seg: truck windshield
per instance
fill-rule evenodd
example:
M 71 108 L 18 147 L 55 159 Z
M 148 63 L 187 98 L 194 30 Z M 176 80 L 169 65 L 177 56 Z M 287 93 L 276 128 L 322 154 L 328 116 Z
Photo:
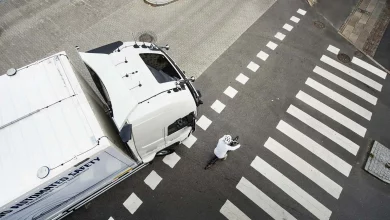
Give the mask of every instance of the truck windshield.
M 111 108 L 109 96 L 107 91 L 103 83 L 99 77 L 94 70 L 90 68 L 87 64 L 85 64 L 94 82 L 94 83 L 99 91 L 99 92 L 105 101 L 110 107 Z
M 178 73 L 169 61 L 163 54 L 149 53 L 143 53 L 139 55 L 141 58 L 147 66 L 159 84 L 160 83 L 164 83 L 174 81 L 181 79 L 180 75 Z

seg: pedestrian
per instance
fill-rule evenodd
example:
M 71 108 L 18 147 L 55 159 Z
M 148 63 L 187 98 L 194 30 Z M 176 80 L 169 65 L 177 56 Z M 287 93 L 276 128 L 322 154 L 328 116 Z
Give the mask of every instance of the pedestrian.
M 241 145 L 237 143 L 239 142 L 233 141 L 238 144 L 234 146 L 231 146 L 233 142 L 232 137 L 229 135 L 225 135 L 217 141 L 219 142 L 214 150 L 214 156 L 210 161 L 205 168 L 206 169 L 210 168 L 213 165 L 219 160 L 226 160 L 228 155 L 229 150 L 230 151 L 233 151 L 239 148 L 240 146 Z

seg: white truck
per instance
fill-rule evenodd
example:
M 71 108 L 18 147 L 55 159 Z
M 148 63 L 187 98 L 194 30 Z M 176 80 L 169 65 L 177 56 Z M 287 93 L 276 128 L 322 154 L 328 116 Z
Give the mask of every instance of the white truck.
M 59 219 L 64 217 L 148 164 L 157 155 L 163 155 L 172 152 L 170 147 L 185 140 L 194 131 L 197 108 L 201 103 L 200 94 L 192 84 L 193 78 L 188 79 L 162 48 L 150 43 L 130 42 L 119 41 L 84 53 L 78 52 L 90 75 L 84 78 L 75 69 L 65 52 L 61 52 L 18 69 L 10 69 L 0 79 L 0 220 L 21 219 Z

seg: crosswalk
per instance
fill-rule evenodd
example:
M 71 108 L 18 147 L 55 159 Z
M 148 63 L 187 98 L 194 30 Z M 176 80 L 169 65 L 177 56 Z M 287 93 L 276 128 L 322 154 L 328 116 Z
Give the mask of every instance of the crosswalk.
M 354 142 L 365 137 L 367 132 L 366 126 L 373 116 L 372 110 L 378 101 L 377 97 L 383 88 L 382 84 L 387 74 L 378 68 L 354 56 L 349 65 L 338 62 L 336 56 L 341 50 L 331 44 L 323 54 L 314 68 L 312 74 L 306 80 L 304 85 L 297 93 L 293 102 L 289 105 L 285 115 L 276 126 L 276 132 L 286 137 L 279 141 L 275 137 L 281 137 L 279 134 L 268 138 L 263 146 L 280 160 L 304 176 L 310 182 L 325 192 L 335 201 L 339 199 L 343 191 L 343 187 L 339 179 L 331 179 L 336 175 L 329 175 L 320 163 L 310 164 L 306 159 L 308 154 L 298 155 L 296 150 L 288 149 L 291 143 L 300 147 L 312 157 L 310 161 L 321 161 L 327 164 L 343 178 L 348 178 L 353 167 L 341 155 L 357 156 L 360 146 Z M 250 167 L 302 207 L 320 220 L 331 219 L 332 212 L 326 205 L 321 203 L 322 199 L 310 194 L 304 187 L 295 182 L 284 174 L 285 170 L 279 170 L 271 165 L 270 161 L 257 155 L 251 163 Z M 293 209 L 286 207 L 286 203 L 274 199 L 279 197 L 261 188 L 262 183 L 254 184 L 243 176 L 236 187 L 239 192 L 255 204 L 273 219 L 298 219 Z M 227 200 L 220 212 L 228 219 L 250 219 L 240 208 L 240 204 L 233 204 L 231 200 Z M 320 136 L 331 141 L 324 145 Z M 274 37 L 282 40 L 281 33 Z M 264 53 L 257 57 L 265 60 Z M 333 143 L 336 147 L 329 148 L 329 143 Z M 310 136 L 314 133 L 319 133 L 314 137 Z M 292 21 L 299 21 L 293 17 Z

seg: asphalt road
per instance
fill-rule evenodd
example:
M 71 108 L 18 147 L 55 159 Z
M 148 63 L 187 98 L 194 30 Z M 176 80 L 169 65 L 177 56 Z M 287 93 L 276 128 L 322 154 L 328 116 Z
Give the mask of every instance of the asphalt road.
M 65 219 L 226 219 L 223 207 L 230 202 L 246 216 L 252 219 L 270 219 L 283 213 L 286 219 L 346 219 L 386 219 L 389 214 L 386 205 L 390 200 L 390 188 L 362 170 L 371 139 L 375 139 L 388 146 L 390 142 L 387 133 L 390 123 L 389 78 L 383 79 L 352 63 L 342 64 L 383 85 L 381 92 L 365 84 L 330 65 L 320 60 L 323 55 L 340 63 L 335 54 L 327 50 L 330 44 L 352 58 L 356 49 L 335 32 L 333 27 L 303 1 L 297 0 L 259 1 L 191 1 L 179 1 L 163 8 L 151 8 L 140 1 L 27 1 L 20 3 L 12 1 L 0 2 L 0 48 L 4 58 L 0 60 L 0 73 L 11 67 L 18 67 L 63 49 L 72 54 L 74 45 L 78 45 L 84 50 L 119 39 L 130 40 L 133 33 L 151 30 L 158 36 L 158 42 L 171 44 L 172 48 L 169 52 L 187 73 L 199 76 L 195 85 L 203 92 L 204 105 L 199 108 L 200 115 L 213 121 L 206 130 L 198 127 L 194 135 L 198 140 L 189 148 L 181 144 L 175 152 L 180 158 L 172 168 L 159 157 L 151 164 L 73 213 Z M 242 147 L 229 155 L 228 159 L 206 171 L 202 168 L 210 158 L 217 141 L 224 134 L 239 135 Z M 312 127 L 298 118 L 287 112 L 291 105 L 310 115 L 317 124 L 324 125 L 357 145 L 358 149 L 335 143 L 335 137 L 328 138 L 318 132 L 319 126 Z M 133 193 L 143 202 L 132 215 L 123 204 Z M 144 181 L 153 170 L 163 179 L 153 191 Z M 335 83 L 312 71 L 318 66 L 338 77 Z M 338 114 L 304 96 L 296 97 L 300 90 L 335 110 Z M 226 106 L 220 114 L 210 107 L 217 99 Z M 239 92 L 232 98 L 228 97 L 224 92 L 229 85 Z M 345 102 L 338 103 L 334 91 L 361 107 Z M 250 79 L 244 85 L 235 79 L 241 73 Z M 254 72 L 246 67 L 251 61 L 261 66 Z M 320 29 L 313 25 L 314 21 L 322 21 L 326 28 Z M 269 55 L 265 61 L 256 56 L 261 51 Z M 287 36 L 282 40 L 275 38 L 277 31 Z M 290 31 L 281 28 L 287 23 L 294 28 Z M 280 143 L 283 147 L 267 142 L 270 138 Z M 273 49 L 266 46 L 271 41 L 278 45 Z M 292 15 L 300 19 L 298 23 L 290 20 Z M 353 92 L 349 91 L 346 82 L 354 86 Z M 298 8 L 308 12 L 304 15 L 297 13 Z M 351 120 L 340 120 L 340 113 Z M 363 91 L 365 95 L 357 95 L 356 90 Z M 373 97 L 378 99 L 375 105 L 371 103 Z M 230 207 L 231 214 L 240 213 Z M 245 180 L 249 181 L 254 186 L 249 188 Z M 373 114 L 367 121 L 367 111 Z M 361 58 L 366 62 L 371 63 L 369 59 Z M 365 83 L 372 82 L 363 77 Z M 362 136 L 362 128 L 367 130 Z
M 332 45 L 352 58 L 356 49 L 335 32 L 330 24 L 300 1 L 279 0 L 246 31 L 198 78 L 196 85 L 204 94 L 204 105 L 199 108 L 200 115 L 213 121 L 206 131 L 198 127 L 194 135 L 198 139 L 190 149 L 181 144 L 175 153 L 181 157 L 172 169 L 159 158 L 152 164 L 94 200 L 89 205 L 78 210 L 66 219 L 173 219 L 226 219 L 220 210 L 227 204 L 232 204 L 242 211 L 235 211 L 230 206 L 230 211 L 244 219 L 243 215 L 253 219 L 270 219 L 283 213 L 286 219 L 343 219 L 385 219 L 390 215 L 386 205 L 390 200 L 390 187 L 363 171 L 370 142 L 373 138 L 390 147 L 390 140 L 386 133 L 390 125 L 388 97 L 390 93 L 389 78 L 384 79 L 351 63 L 342 64 L 383 85 L 379 91 L 352 77 L 321 60 L 323 55 L 341 64 L 336 55 L 326 49 Z M 242 147 L 229 155 L 227 161 L 218 163 L 210 170 L 202 170 L 211 155 L 217 139 L 225 134 L 239 135 Z M 318 124 L 324 125 L 358 146 L 354 149 L 335 143 L 335 138 L 320 134 Z M 123 204 L 133 192 L 143 202 L 134 214 L 130 214 Z M 292 116 L 297 110 L 286 112 L 292 105 L 314 118 L 317 124 L 310 126 L 297 116 Z M 338 103 L 334 91 L 373 114 L 369 120 L 361 112 L 350 106 L 345 100 Z M 153 171 L 163 178 L 154 190 L 145 184 L 144 180 Z M 337 76 L 338 85 L 312 71 L 317 66 Z M 330 113 L 323 106 L 304 96 L 295 97 L 301 91 L 340 113 Z M 365 92 L 367 100 L 348 90 L 346 82 Z M 217 99 L 226 106 L 220 114 L 210 107 Z M 239 92 L 232 98 L 223 93 L 229 85 Z M 235 79 L 241 73 L 250 79 L 243 85 Z M 251 61 L 261 66 L 254 72 L 247 68 Z M 325 23 L 325 28 L 319 29 L 313 25 L 314 20 Z M 264 61 L 256 56 L 261 51 L 270 56 Z M 286 35 L 283 41 L 274 37 L 278 31 Z M 294 28 L 290 32 L 282 28 L 286 22 Z M 266 46 L 271 41 L 279 45 L 273 50 Z M 379 98 L 375 105 L 369 102 L 367 97 Z M 352 125 L 339 118 L 343 115 L 352 121 Z M 304 16 L 296 12 L 300 8 L 308 11 Z M 297 23 L 289 20 L 293 16 L 301 20 Z M 361 58 L 368 63 L 372 63 L 368 58 Z M 276 145 L 269 138 L 279 143 L 282 147 Z M 368 129 L 362 135 L 361 128 Z M 248 180 L 253 186 L 248 188 Z M 322 90 L 324 86 L 329 90 Z

